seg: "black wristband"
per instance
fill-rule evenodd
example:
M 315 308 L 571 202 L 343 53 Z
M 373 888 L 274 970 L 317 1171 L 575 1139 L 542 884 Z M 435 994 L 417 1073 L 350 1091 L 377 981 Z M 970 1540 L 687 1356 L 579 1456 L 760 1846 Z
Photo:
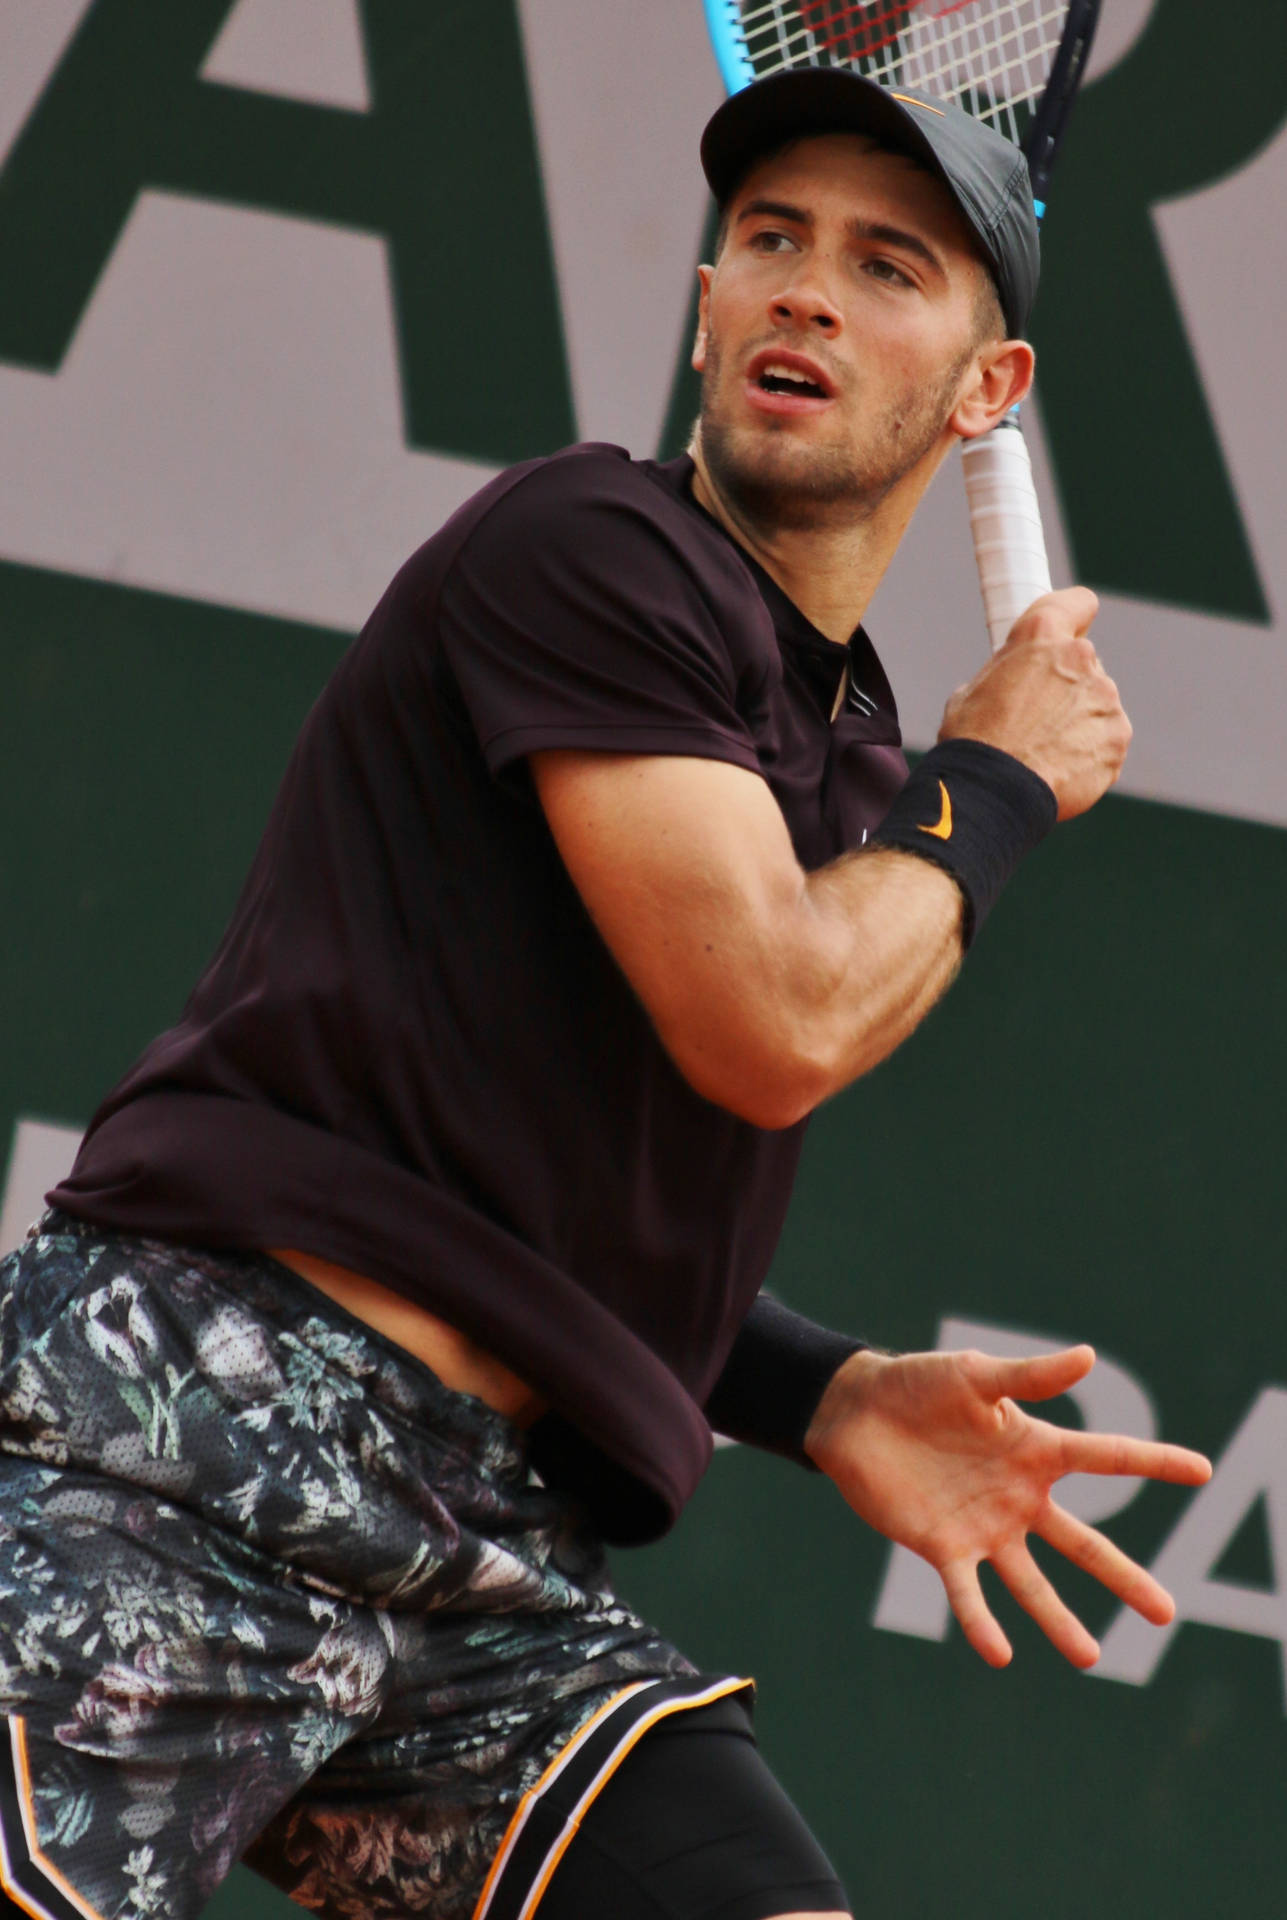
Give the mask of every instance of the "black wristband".
M 738 1332 L 724 1368 L 703 1409 L 712 1428 L 723 1435 L 778 1453 L 807 1466 L 813 1465 L 804 1451 L 804 1440 L 824 1390 L 842 1363 L 867 1343 L 830 1330 L 799 1315 L 769 1295 L 758 1295 Z
M 1021 761 L 993 746 L 969 739 L 955 739 L 937 744 L 917 765 L 867 845 L 911 852 L 944 868 L 956 881 L 964 897 L 963 945 L 968 947 L 1019 862 L 1055 825 L 1058 801 L 1049 785 Z

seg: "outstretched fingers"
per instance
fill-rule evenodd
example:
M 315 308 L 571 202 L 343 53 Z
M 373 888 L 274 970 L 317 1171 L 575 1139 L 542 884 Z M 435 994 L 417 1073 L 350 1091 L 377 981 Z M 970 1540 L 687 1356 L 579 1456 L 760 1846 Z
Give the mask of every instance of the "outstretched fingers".
M 1147 1572 L 1105 1536 L 1051 1502 L 1036 1528 L 1042 1538 L 1075 1565 L 1102 1583 L 1114 1595 L 1155 1625 L 1167 1625 L 1174 1616 L 1174 1601 L 1167 1591 Z
M 1009 1664 L 1013 1656 L 1012 1646 L 985 1602 L 978 1576 L 977 1562 L 971 1559 L 962 1559 L 945 1564 L 938 1569 L 953 1612 L 969 1644 L 993 1668 L 1002 1668 Z
M 1090 1372 L 1095 1362 L 1094 1349 L 1087 1345 L 1080 1345 L 1051 1354 L 1013 1359 L 980 1354 L 973 1356 L 976 1385 L 986 1398 L 995 1401 L 1005 1398 L 1026 1401 L 1046 1400 L 1066 1392 Z
M 1205 1456 L 1189 1449 L 1162 1442 L 1147 1441 L 1121 1435 L 1110 1435 L 1059 1429 L 1062 1451 L 1060 1474 L 1079 1471 L 1105 1475 L 1141 1476 L 1178 1484 L 1195 1486 L 1203 1484 L 1211 1477 L 1211 1463 Z
M 1098 1643 L 1059 1595 L 1049 1580 L 1037 1565 L 1025 1544 L 1018 1543 L 992 1555 L 992 1562 L 1011 1595 L 1036 1623 L 1059 1652 L 1075 1666 L 1085 1668 L 1094 1664 L 1101 1652 Z

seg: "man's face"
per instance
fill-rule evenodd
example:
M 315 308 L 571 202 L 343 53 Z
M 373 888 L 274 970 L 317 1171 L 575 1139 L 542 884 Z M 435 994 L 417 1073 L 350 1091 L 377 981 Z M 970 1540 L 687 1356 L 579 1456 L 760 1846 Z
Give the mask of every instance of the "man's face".
M 752 169 L 729 204 L 726 242 L 715 269 L 703 271 L 701 319 L 693 366 L 702 374 L 701 446 L 712 478 L 728 499 L 752 520 L 766 527 L 815 527 L 871 513 L 903 477 L 951 444 L 950 418 L 976 357 L 980 292 L 986 277 L 968 228 L 942 184 L 908 160 L 858 135 L 838 134 L 803 139 Z

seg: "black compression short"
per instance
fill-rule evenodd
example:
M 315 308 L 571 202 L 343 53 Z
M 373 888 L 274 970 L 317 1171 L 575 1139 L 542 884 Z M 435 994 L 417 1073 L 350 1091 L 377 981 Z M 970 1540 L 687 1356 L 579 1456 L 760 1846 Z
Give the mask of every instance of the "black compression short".
M 785 1913 L 848 1914 L 847 1898 L 829 1862 L 758 1751 L 746 1711 L 736 1697 L 672 1716 L 649 1730 L 593 1801 L 540 1903 L 537 1920 L 765 1920 Z

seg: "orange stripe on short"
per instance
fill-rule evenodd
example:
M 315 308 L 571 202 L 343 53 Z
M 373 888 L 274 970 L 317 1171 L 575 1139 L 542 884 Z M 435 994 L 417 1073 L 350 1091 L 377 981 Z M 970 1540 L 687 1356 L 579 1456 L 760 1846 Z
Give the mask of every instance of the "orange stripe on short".
M 15 1716 L 10 1722 L 20 1797 L 20 1811 L 30 1860 L 86 1920 L 103 1920 L 97 1909 L 84 1899 L 48 1858 L 39 1845 L 24 1720 Z M 0 1869 L 0 1881 L 9 1897 L 34 1920 L 50 1920 L 49 1916 L 27 1895 L 14 1885 L 9 1876 Z
M 472 1920 L 483 1920 L 495 1885 L 506 1865 L 531 1809 L 550 1784 L 556 1779 L 598 1724 L 624 1701 L 638 1693 L 651 1683 L 642 1680 L 612 1696 L 591 1718 L 548 1766 L 534 1785 L 523 1797 L 511 1820 L 483 1887 Z
M 545 1855 L 517 1916 L 517 1920 L 532 1920 L 560 1862 L 590 1807 L 641 1738 L 657 1723 L 671 1715 L 709 1705 L 718 1700 L 748 1689 L 750 1681 L 730 1677 L 694 1693 L 669 1697 L 631 1721 L 617 1745 L 609 1752 L 569 1813 L 562 1831 Z M 600 1724 L 632 1698 L 665 1682 L 647 1681 L 636 1684 L 611 1697 L 577 1733 L 523 1798 L 508 1827 L 473 1913 L 473 1920 L 485 1920 L 494 1894 L 533 1809 L 573 1761 Z

